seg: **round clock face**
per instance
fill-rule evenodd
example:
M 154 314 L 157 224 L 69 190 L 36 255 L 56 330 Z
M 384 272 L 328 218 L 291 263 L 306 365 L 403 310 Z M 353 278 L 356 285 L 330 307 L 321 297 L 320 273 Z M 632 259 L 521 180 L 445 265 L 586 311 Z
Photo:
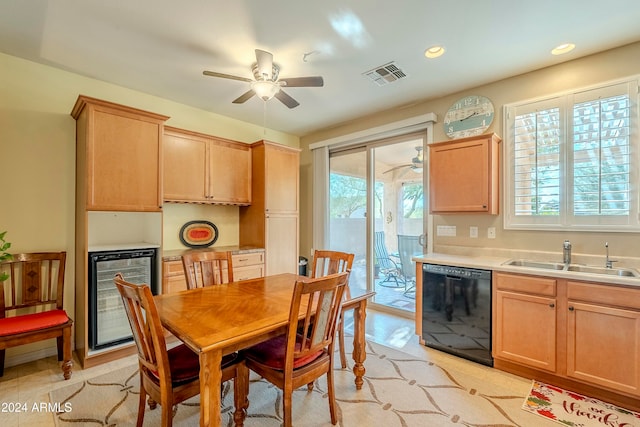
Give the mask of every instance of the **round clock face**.
M 491 125 L 494 117 L 494 107 L 492 103 L 488 98 L 481 96 L 468 96 L 460 99 L 453 104 L 446 113 L 444 120 L 444 129 L 447 135 L 451 138 L 459 138 L 480 135 Z

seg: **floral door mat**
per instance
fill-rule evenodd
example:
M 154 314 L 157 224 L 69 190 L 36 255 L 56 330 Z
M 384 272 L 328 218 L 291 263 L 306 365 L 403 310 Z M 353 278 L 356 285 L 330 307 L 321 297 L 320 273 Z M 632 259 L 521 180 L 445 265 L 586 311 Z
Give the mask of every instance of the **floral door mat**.
M 598 427 L 602 426 L 611 427 L 640 427 L 640 413 L 624 409 L 602 401 L 565 390 L 559 387 L 548 385 L 534 380 L 529 394 L 524 401 L 522 409 L 566 426 L 581 427 Z

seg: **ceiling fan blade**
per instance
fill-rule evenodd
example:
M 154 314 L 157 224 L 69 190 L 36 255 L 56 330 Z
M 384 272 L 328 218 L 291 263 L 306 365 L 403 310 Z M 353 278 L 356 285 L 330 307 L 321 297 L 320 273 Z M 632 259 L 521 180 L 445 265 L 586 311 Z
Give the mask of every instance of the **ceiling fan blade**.
M 294 108 L 298 106 L 299 104 L 297 101 L 283 91 L 281 89 L 280 91 L 276 93 L 275 97 L 279 100 L 289 108 Z
M 308 77 L 299 77 L 279 79 L 278 81 L 282 86 L 291 87 L 322 87 L 324 84 L 323 78 L 320 76 L 312 76 Z
M 250 89 L 250 90 L 246 92 L 242 95 L 233 101 L 231 102 L 233 103 L 240 104 L 245 102 L 249 99 L 255 95 L 255 93 L 253 89 Z
M 260 76 L 264 76 L 264 80 L 273 80 L 273 55 L 269 52 L 258 49 L 255 50 L 257 64 Z
M 217 77 L 222 78 L 236 80 L 246 82 L 253 82 L 253 80 L 248 78 L 226 74 L 209 71 L 203 71 L 203 74 L 207 76 Z
M 388 170 L 383 172 L 383 174 L 385 174 L 401 168 L 409 168 L 413 165 L 411 164 L 403 164 L 405 165 L 400 165 L 392 168 Z

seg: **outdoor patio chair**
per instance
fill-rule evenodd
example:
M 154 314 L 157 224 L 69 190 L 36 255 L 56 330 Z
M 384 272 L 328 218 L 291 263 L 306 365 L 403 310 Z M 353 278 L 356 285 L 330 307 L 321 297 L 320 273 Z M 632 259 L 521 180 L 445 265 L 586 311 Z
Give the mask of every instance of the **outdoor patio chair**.
M 375 231 L 375 238 L 374 246 L 375 254 L 375 264 L 379 269 L 380 273 L 385 277 L 379 284 L 380 286 L 391 287 L 402 287 L 405 285 L 402 277 L 402 273 L 399 265 L 392 259 L 387 250 L 385 242 L 384 231 Z
M 402 278 L 405 284 L 405 288 L 404 295 L 409 297 L 415 295 L 416 271 L 414 262 L 412 262 L 412 257 L 422 252 L 419 242 L 419 236 L 402 235 L 398 234 L 398 248 Z

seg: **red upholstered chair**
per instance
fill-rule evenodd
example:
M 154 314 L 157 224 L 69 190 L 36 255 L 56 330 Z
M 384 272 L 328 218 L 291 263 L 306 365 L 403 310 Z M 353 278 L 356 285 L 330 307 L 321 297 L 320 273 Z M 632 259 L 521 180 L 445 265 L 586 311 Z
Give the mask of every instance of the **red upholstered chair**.
M 5 349 L 16 346 L 48 339 L 56 338 L 58 360 L 62 362 L 63 376 L 65 380 L 71 378 L 72 370 L 71 329 L 73 324 L 63 307 L 66 252 L 49 252 L 45 253 L 32 253 L 14 254 L 11 260 L 0 263 L 0 269 L 9 275 L 0 291 L 0 377 L 4 372 Z
M 315 250 L 312 265 L 311 278 L 320 277 L 341 272 L 346 272 L 350 273 L 354 258 L 354 254 L 336 251 L 322 250 Z M 346 355 L 344 349 L 344 315 L 341 311 L 337 326 L 339 341 L 338 340 L 341 364 L 343 369 L 347 367 L 346 360 Z M 351 298 L 350 289 L 348 283 L 345 288 L 343 300 L 347 300 Z
M 233 277 L 232 256 L 231 252 L 217 251 L 193 251 L 182 255 L 183 266 L 187 282 L 188 289 L 194 289 L 200 287 L 233 282 Z
M 126 282 L 119 272 L 113 280 L 121 295 L 137 347 L 138 353 L 140 380 L 140 391 L 137 426 L 142 427 L 144 418 L 146 394 L 150 395 L 149 404 L 151 409 L 155 409 L 156 403 L 160 403 L 162 409 L 161 426 L 172 426 L 173 406 L 200 393 L 199 372 L 199 356 L 183 344 L 167 350 L 164 332 L 149 285 L 138 285 Z M 234 402 L 235 408 L 234 419 L 236 426 L 242 426 L 246 414 L 249 374 L 243 359 L 236 353 L 222 358 L 222 381 L 234 380 Z
M 312 382 L 323 375 L 327 375 L 328 397 L 332 424 L 337 424 L 337 419 L 333 375 L 333 349 L 336 323 L 339 316 L 343 294 L 349 273 L 340 273 L 320 278 L 297 281 L 294 287 L 288 325 L 286 333 L 241 351 L 245 355 L 247 367 L 265 379 L 283 390 L 283 427 L 290 427 L 292 423 L 292 394 L 295 389 Z

